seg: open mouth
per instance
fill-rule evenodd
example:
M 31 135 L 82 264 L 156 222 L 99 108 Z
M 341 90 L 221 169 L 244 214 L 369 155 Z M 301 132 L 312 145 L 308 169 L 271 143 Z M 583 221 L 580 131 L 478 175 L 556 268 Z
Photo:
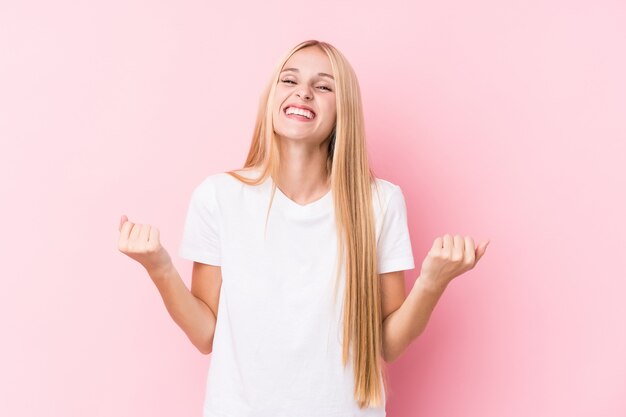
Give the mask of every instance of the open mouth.
M 309 110 L 291 106 L 285 108 L 284 112 L 286 116 L 300 120 L 311 120 L 315 117 L 315 113 Z

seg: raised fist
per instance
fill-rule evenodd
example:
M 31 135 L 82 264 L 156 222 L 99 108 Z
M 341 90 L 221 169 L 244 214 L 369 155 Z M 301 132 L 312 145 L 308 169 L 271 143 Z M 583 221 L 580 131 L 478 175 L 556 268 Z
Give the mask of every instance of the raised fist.
M 129 221 L 126 215 L 122 215 L 119 226 L 120 234 L 118 244 L 118 248 L 120 251 L 138 262 L 151 272 L 156 270 L 168 268 L 171 264 L 171 259 L 165 248 L 162 247 L 159 240 L 159 232 L 157 228 L 149 225 L 135 224 Z
M 423 279 L 436 286 L 445 287 L 454 278 L 472 269 L 484 254 L 487 246 L 490 241 L 482 242 L 476 249 L 473 240 L 470 236 L 463 237 L 456 234 L 453 238 L 449 233 L 441 237 L 437 237 L 422 264 L 420 275 Z

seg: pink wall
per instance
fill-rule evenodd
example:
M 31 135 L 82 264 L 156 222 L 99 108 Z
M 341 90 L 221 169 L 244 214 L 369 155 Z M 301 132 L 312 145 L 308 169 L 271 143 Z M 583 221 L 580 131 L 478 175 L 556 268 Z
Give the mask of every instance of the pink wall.
M 211 3 L 195 1 L 3 2 L 0 6 L 0 152 L 3 237 L 0 241 L 3 263 L 0 316 L 4 336 L 0 349 L 0 416 L 200 416 L 209 357 L 199 354 L 171 319 L 145 270 L 116 250 L 120 214 L 159 227 L 162 240 L 189 286 L 191 263 L 176 256 L 190 193 L 204 176 L 240 166 L 246 156 L 259 94 L 274 64 L 288 48 L 307 38 L 325 39 L 341 49 L 357 69 L 363 92 L 370 154 L 378 175 L 402 186 L 406 197 L 416 265 L 420 265 L 435 236 L 458 233 L 492 241 L 477 268 L 456 279 L 441 300 L 425 332 L 391 368 L 392 390 L 387 409 L 390 417 L 626 416 L 625 242 L 626 184 L 626 58 L 626 5 L 619 1 L 547 1 L 341 2 L 322 0 L 311 4 L 288 2 Z M 408 289 L 420 270 L 407 272 Z

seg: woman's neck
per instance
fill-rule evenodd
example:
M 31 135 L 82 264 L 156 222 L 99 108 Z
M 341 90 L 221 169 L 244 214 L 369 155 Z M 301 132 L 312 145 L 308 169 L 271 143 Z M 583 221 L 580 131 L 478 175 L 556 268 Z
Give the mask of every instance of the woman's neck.
M 330 178 L 327 171 L 327 152 L 319 150 L 306 150 L 301 147 L 294 147 L 286 151 L 281 151 L 281 159 L 279 177 L 275 179 L 275 183 L 285 195 L 294 201 L 300 204 L 308 204 L 308 202 L 317 200 L 326 194 L 330 188 Z

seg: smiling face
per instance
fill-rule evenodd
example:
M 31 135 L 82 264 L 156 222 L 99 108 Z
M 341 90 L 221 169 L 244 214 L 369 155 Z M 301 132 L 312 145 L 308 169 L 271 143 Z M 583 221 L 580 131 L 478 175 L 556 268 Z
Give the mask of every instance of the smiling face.
M 290 57 L 282 68 L 275 91 L 273 110 L 273 120 L 274 130 L 280 138 L 301 141 L 305 140 L 313 144 L 319 144 L 329 136 L 336 122 L 336 110 L 335 85 L 331 63 L 325 52 L 320 47 L 312 46 L 298 50 Z

